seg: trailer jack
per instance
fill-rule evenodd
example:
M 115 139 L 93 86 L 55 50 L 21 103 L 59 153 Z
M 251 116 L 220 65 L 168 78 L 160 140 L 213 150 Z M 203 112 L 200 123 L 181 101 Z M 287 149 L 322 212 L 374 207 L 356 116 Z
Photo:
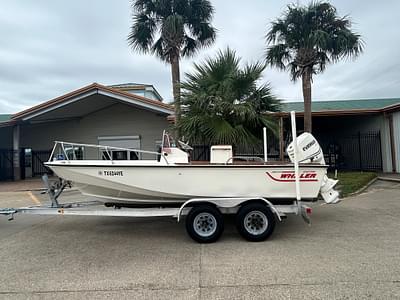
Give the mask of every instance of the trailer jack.
M 58 180 L 51 183 L 46 173 L 42 177 L 46 190 L 46 192 L 49 196 L 51 203 L 51 207 L 53 208 L 57 208 L 62 207 L 57 200 L 66 187 L 71 187 L 72 186 L 70 181 L 67 181 L 61 178 Z

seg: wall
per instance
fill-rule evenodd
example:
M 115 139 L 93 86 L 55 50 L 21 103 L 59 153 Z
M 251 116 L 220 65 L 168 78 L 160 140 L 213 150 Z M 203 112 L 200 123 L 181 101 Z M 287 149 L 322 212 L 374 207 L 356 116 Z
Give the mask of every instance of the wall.
M 81 143 L 98 144 L 98 136 L 133 135 L 139 135 L 141 138 L 141 148 L 144 150 L 156 151 L 156 141 L 161 139 L 162 131 L 169 126 L 165 115 L 161 115 L 122 104 L 115 104 L 115 105 L 88 115 L 80 119 L 73 120 L 62 122 L 56 122 L 37 124 L 24 125 L 21 130 L 21 147 L 27 147 L 36 150 L 47 150 L 51 149 L 55 140 Z

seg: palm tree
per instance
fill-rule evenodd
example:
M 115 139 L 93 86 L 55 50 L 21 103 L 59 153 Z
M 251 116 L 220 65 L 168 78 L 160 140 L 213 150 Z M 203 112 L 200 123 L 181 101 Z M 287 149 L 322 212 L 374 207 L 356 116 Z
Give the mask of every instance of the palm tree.
M 289 71 L 291 75 L 291 80 L 295 81 L 301 77 L 304 103 L 304 130 L 308 132 L 312 131 L 311 110 L 311 84 L 313 75 L 323 72 L 329 63 L 334 63 L 344 58 L 359 56 L 363 49 L 363 44 L 360 35 L 351 31 L 351 22 L 348 17 L 338 17 L 336 8 L 327 2 L 313 2 L 307 6 L 289 5 L 282 17 L 273 22 L 271 27 L 266 36 L 268 47 L 267 49 L 266 58 L 267 63 L 280 69 Z
M 152 53 L 171 65 L 173 93 L 174 99 L 176 123 L 179 123 L 180 117 L 180 61 L 181 57 L 194 55 L 199 48 L 211 45 L 214 41 L 216 36 L 216 30 L 210 23 L 212 19 L 214 10 L 209 0 L 135 0 L 133 4 L 134 15 L 130 33 L 128 37 L 128 41 L 132 49 L 145 53 Z
M 216 58 L 208 58 L 203 64 L 194 64 L 194 71 L 189 74 L 185 74 L 187 78 L 182 84 L 182 118 L 179 124 L 181 134 L 192 143 L 226 144 L 247 145 L 259 141 L 262 132 L 261 128 L 265 126 L 275 130 L 275 122 L 263 113 L 267 111 L 277 111 L 279 107 L 279 102 L 272 94 L 268 84 L 258 84 L 266 65 L 260 63 L 248 64 L 242 68 L 239 66 L 240 60 L 230 48 L 219 52 Z

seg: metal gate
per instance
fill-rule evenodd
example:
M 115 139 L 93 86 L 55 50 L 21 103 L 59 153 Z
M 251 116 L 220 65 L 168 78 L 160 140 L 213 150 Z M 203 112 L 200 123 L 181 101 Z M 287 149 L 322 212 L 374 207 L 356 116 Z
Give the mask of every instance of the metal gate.
M 208 145 L 194 145 L 193 148 L 193 150 L 191 154 L 191 159 L 194 161 L 209 161 L 210 159 L 210 146 Z
M 324 153 L 326 163 L 332 168 L 330 169 L 347 170 L 381 171 L 383 168 L 381 144 L 381 136 L 380 131 L 373 131 L 369 132 L 348 135 L 340 135 L 330 136 L 325 134 L 315 135 Z M 242 146 L 238 145 L 234 146 L 234 154 L 237 156 L 256 156 L 263 157 L 263 145 L 259 145 L 255 144 L 250 146 Z M 210 160 L 210 146 L 206 145 L 195 145 L 192 154 L 192 160 Z M 276 141 L 269 139 L 268 160 L 279 160 L 278 146 L 275 145 Z M 285 149 L 291 138 L 289 137 L 285 143 Z M 288 160 L 286 153 L 285 154 L 285 160 Z
M 263 144 L 254 144 L 252 145 L 234 145 L 233 151 L 235 156 L 254 157 L 258 157 L 263 158 L 264 156 Z M 210 161 L 210 153 L 211 145 L 194 145 L 191 154 L 191 159 L 194 161 Z M 271 161 L 279 161 L 279 149 L 277 150 L 271 146 L 268 150 L 268 159 Z
M 364 133 L 359 132 L 356 134 L 339 136 L 334 138 L 332 137 L 322 137 L 318 138 L 325 155 L 326 162 L 332 168 L 344 170 L 353 170 L 378 171 L 383 169 L 381 143 L 381 138 L 380 131 L 373 131 Z
M 40 176 L 46 174 L 44 173 L 51 174 L 52 174 L 52 171 L 44 165 L 44 162 L 47 162 L 50 156 L 51 152 L 51 150 L 45 150 L 43 151 L 32 151 L 32 176 Z
M 0 149 L 0 181 L 7 180 L 12 180 L 14 177 L 13 159 L 14 155 L 14 150 L 6 149 Z

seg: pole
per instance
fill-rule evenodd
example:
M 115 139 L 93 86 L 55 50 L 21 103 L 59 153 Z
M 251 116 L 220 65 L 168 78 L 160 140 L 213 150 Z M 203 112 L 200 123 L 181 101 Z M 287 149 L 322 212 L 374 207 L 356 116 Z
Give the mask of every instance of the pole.
M 266 163 L 268 159 L 267 156 L 268 155 L 267 152 L 268 152 L 267 145 L 267 131 L 265 126 L 263 129 L 263 134 L 264 150 L 264 160 Z
M 297 156 L 298 154 L 297 136 L 296 127 L 296 121 L 295 112 L 291 110 L 291 121 L 292 133 L 294 152 L 294 161 L 295 177 L 296 197 L 297 202 L 301 201 L 299 175 L 299 165 Z
M 283 124 L 283 117 L 280 117 L 279 122 L 279 157 L 280 161 L 284 161 L 284 136 L 283 129 L 284 131 Z

